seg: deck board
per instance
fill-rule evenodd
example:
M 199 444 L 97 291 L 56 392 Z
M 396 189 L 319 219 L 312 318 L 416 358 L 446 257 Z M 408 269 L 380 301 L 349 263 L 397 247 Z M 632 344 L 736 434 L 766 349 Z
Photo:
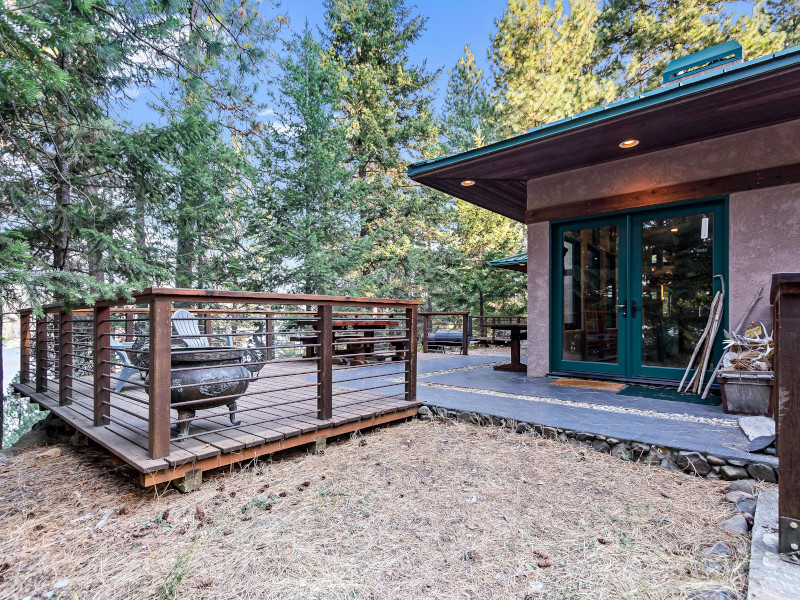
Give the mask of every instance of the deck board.
M 403 385 L 373 390 L 364 390 L 334 383 L 333 412 L 331 419 L 318 420 L 314 374 L 308 363 L 281 362 L 266 365 L 259 374 L 259 379 L 252 381 L 246 395 L 237 400 L 241 425 L 231 426 L 226 407 L 200 410 L 191 425 L 188 438 L 177 439 L 177 430 L 173 425 L 169 456 L 162 459 L 150 459 L 147 450 L 147 395 L 144 388 L 132 385 L 125 388 L 122 393 L 111 393 L 111 417 L 116 421 L 101 427 L 93 426 L 92 381 L 85 378 L 73 379 L 74 401 L 71 405 L 59 406 L 57 389 L 40 393 L 28 384 L 13 384 L 17 392 L 40 404 L 144 474 L 154 474 L 153 481 L 169 478 L 168 471 L 183 472 L 189 464 L 217 460 L 222 464 L 238 457 L 259 455 L 277 444 L 281 447 L 296 445 L 291 438 L 302 441 L 313 435 L 356 430 L 361 420 L 367 424 L 374 423 L 377 416 L 385 423 L 396 412 L 401 419 L 420 404 L 394 395 Z M 388 383 L 377 377 L 374 385 Z M 172 422 L 177 418 L 177 411 L 171 410 Z

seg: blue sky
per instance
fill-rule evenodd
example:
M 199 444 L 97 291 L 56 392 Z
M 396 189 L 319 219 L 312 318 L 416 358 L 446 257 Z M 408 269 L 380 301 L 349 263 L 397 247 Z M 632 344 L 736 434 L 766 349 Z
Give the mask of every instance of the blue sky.
M 508 0 L 430 0 L 417 2 L 417 12 L 429 18 L 422 38 L 410 50 L 410 58 L 415 65 L 426 59 L 429 70 L 444 68 L 437 85 L 441 102 L 447 79 L 447 73 L 462 55 L 465 44 L 469 44 L 480 66 L 488 71 L 486 58 L 491 36 L 494 30 L 494 19 L 500 18 Z M 306 19 L 315 32 L 323 25 L 323 11 L 322 0 L 284 0 L 275 12 L 288 14 L 292 30 L 301 30 Z M 146 101 L 149 95 L 145 90 L 126 109 L 119 111 L 119 116 L 138 124 L 146 122 L 157 122 L 157 115 L 147 108 Z M 267 102 L 266 91 L 262 90 L 262 101 Z
M 442 103 L 449 71 L 463 54 L 464 46 L 469 44 L 479 66 L 488 74 L 487 52 L 491 37 L 495 31 L 495 19 L 500 18 L 508 0 L 417 0 L 417 12 L 428 18 L 424 35 L 411 48 L 409 54 L 413 64 L 419 64 L 426 59 L 429 70 L 444 68 L 437 84 L 438 91 L 437 104 Z M 315 32 L 323 25 L 323 0 L 283 0 L 274 14 L 288 14 L 290 20 L 289 27 L 293 30 L 301 30 L 306 18 Z M 157 116 L 145 106 L 149 94 L 145 91 L 123 110 L 118 112 L 120 117 L 138 123 L 157 120 Z M 729 9 L 749 12 L 753 2 L 729 2 Z M 268 103 L 266 90 L 262 89 L 259 100 Z M 273 11 L 268 1 L 261 3 L 265 11 Z M 413 4 L 413 0 L 409 0 L 407 4 Z

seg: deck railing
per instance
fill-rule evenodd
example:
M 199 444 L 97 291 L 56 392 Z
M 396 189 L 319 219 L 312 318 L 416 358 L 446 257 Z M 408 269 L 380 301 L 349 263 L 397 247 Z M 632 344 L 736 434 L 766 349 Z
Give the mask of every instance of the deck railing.
M 278 424 L 283 418 L 330 420 L 335 402 L 337 410 L 356 412 L 356 405 L 379 407 L 381 399 L 416 401 L 417 322 L 419 301 L 159 288 L 150 288 L 128 299 L 101 301 L 91 308 L 81 307 L 69 311 L 58 305 L 45 306 L 42 317 L 35 317 L 30 310 L 21 312 L 20 382 L 92 419 L 96 428 L 112 424 L 135 444 L 145 441 L 151 459 L 166 457 L 186 439 L 214 435 L 220 445 L 241 414 L 248 414 L 247 426 Z M 213 367 L 236 363 L 233 375 L 209 377 Z M 213 396 L 221 406 L 200 406 L 190 398 Z M 302 413 L 312 400 L 317 408 L 313 414 Z
M 421 335 L 423 352 L 427 352 L 432 348 L 446 347 L 444 346 L 438 346 L 430 341 L 432 333 L 439 329 L 444 329 L 461 332 L 460 341 L 460 345 L 463 354 L 468 354 L 468 350 L 470 341 L 470 313 L 467 311 L 452 311 L 450 312 L 420 312 L 419 314 L 422 318 L 422 328 Z M 452 346 L 458 343 L 455 338 L 448 341 L 448 345 Z

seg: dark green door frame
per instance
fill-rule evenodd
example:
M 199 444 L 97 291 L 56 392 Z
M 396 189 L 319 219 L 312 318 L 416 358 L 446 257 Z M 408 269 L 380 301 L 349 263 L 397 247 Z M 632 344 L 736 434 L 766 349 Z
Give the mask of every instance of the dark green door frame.
M 648 218 L 664 218 L 708 212 L 713 212 L 713 273 L 724 276 L 726 298 L 721 329 L 728 325 L 728 197 L 724 196 L 668 204 L 587 218 L 576 218 L 550 223 L 550 372 L 569 373 L 635 380 L 680 380 L 685 368 L 671 368 L 642 365 L 642 310 L 638 311 L 635 318 L 631 316 L 630 308 L 632 298 L 641 306 L 642 275 L 641 252 L 642 244 L 641 223 Z M 618 317 L 618 363 L 571 361 L 562 359 L 563 291 L 563 258 L 561 249 L 563 232 L 571 229 L 606 226 L 617 223 L 619 230 L 618 302 L 628 307 L 627 318 Z M 715 358 L 721 354 L 721 335 L 715 344 Z M 721 289 L 720 279 L 714 279 L 713 293 Z

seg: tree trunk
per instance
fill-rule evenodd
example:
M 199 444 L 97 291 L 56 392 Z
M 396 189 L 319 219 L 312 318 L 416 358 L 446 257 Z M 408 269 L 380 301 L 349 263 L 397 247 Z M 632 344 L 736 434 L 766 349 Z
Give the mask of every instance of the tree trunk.
M 4 375 L 3 364 L 3 351 L 4 347 L 3 342 L 3 321 L 4 313 L 2 304 L 0 304 L 0 449 L 3 449 L 4 429 L 4 416 L 5 394 L 5 389 L 3 379 Z
M 64 134 L 66 123 L 57 127 L 53 137 L 55 153 L 54 165 L 56 212 L 54 222 L 53 249 L 53 269 L 58 270 L 67 270 L 70 238 L 69 224 L 67 216 L 67 212 L 71 203 L 71 195 L 70 166 L 67 154 L 68 150 Z M 60 57 L 60 67 L 66 74 L 69 70 L 69 52 L 63 52 Z
M 484 295 L 482 290 L 479 290 L 479 314 L 481 317 L 484 316 Z

